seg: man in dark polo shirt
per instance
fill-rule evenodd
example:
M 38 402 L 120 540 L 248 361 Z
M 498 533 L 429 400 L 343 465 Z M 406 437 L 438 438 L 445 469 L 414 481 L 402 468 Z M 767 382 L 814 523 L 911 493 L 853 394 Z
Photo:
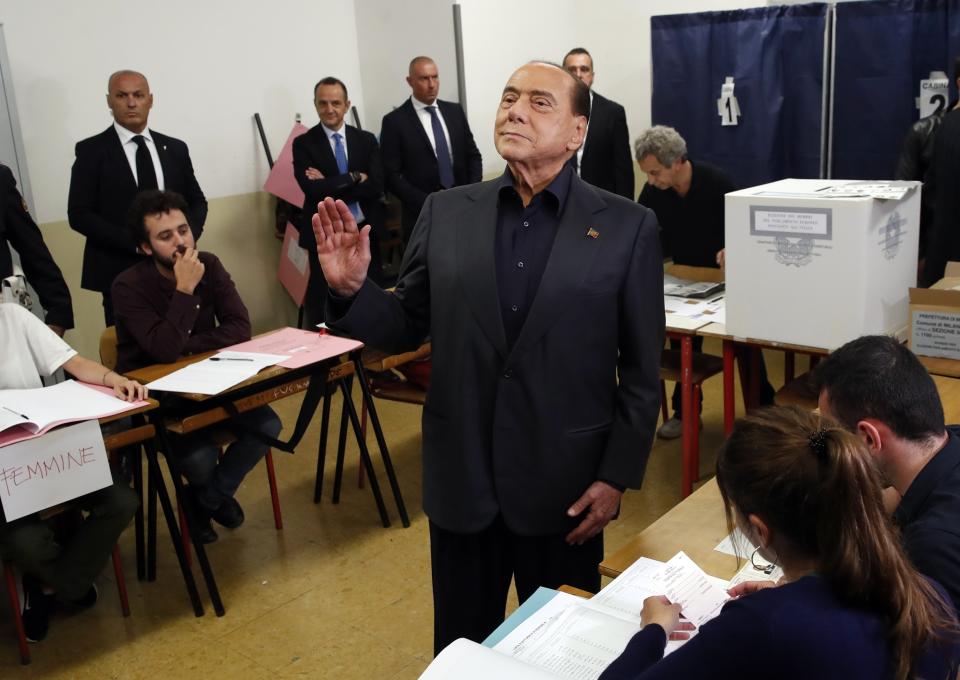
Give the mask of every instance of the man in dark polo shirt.
M 187 203 L 176 193 L 153 190 L 139 194 L 130 209 L 129 224 L 140 247 L 150 258 L 126 270 L 115 279 L 112 288 L 118 343 L 118 371 L 122 373 L 148 365 L 173 362 L 183 355 L 208 352 L 251 339 L 250 318 L 231 278 L 215 255 L 195 250 L 194 236 L 187 221 Z M 220 449 L 205 431 L 173 439 L 178 468 L 188 481 L 204 543 L 217 541 L 217 534 L 210 523 L 211 518 L 226 528 L 238 528 L 244 520 L 243 510 L 233 496 L 245 476 L 266 453 L 269 447 L 248 431 L 255 430 L 275 439 L 283 426 L 271 408 L 265 406 L 243 413 L 247 431 L 234 432 L 237 438 L 220 459 Z
M 715 166 L 688 158 L 685 140 L 675 129 L 665 126 L 654 126 L 641 134 L 635 142 L 635 157 L 648 179 L 637 201 L 655 212 L 661 228 L 661 241 L 664 257 L 672 257 L 674 264 L 702 267 L 717 267 L 721 261 L 725 232 L 724 196 L 737 188 L 724 172 Z M 672 395 L 673 417 L 663 424 L 657 433 L 661 439 L 674 439 L 682 435 L 681 391 L 678 383 Z M 767 380 L 764 365 L 761 359 L 760 402 L 764 406 L 773 403 L 774 390 Z M 702 351 L 703 337 L 693 337 L 693 350 Z M 671 339 L 671 347 L 679 349 L 679 341 Z
M 903 546 L 918 571 L 940 583 L 951 597 L 955 607 L 960 607 L 960 427 L 944 427 L 944 412 L 936 385 L 927 372 L 910 350 L 893 338 L 886 336 L 865 336 L 849 342 L 820 363 L 815 374 L 819 388 L 819 406 L 822 414 L 832 417 L 864 440 L 890 486 L 885 492 L 885 503 L 900 527 Z

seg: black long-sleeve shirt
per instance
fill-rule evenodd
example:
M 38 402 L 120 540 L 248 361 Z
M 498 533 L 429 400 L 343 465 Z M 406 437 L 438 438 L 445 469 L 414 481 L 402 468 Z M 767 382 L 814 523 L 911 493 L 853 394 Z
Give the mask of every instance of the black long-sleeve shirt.
M 151 258 L 126 270 L 115 279 L 112 290 L 116 321 L 118 360 L 117 371 L 121 373 L 157 363 L 171 363 L 184 354 L 193 354 L 217 349 L 249 340 L 251 336 L 251 326 L 248 313 L 231 278 L 217 257 L 207 252 L 200 252 L 199 257 L 206 269 L 192 296 L 177 291 L 175 282 L 161 274 Z

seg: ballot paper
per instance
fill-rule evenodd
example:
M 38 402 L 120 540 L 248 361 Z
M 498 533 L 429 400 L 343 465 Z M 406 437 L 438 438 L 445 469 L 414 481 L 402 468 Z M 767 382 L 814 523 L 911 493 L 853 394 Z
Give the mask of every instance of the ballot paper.
M 725 537 L 713 550 L 741 558 L 749 558 L 756 548 L 756 547 L 739 528 L 735 528 L 732 532 Z
M 212 395 L 218 394 L 229 388 L 254 376 L 262 369 L 276 364 L 289 358 L 289 355 L 282 355 L 247 352 L 223 351 L 213 356 L 180 369 L 148 384 L 147 388 L 151 390 Z
M 658 590 L 674 603 L 680 604 L 683 616 L 699 628 L 704 623 L 715 617 L 723 606 L 730 598 L 724 587 L 720 586 L 712 579 L 681 550 L 659 571 L 653 577 L 653 581 L 659 586 Z
M 460 639 L 441 653 L 421 676 L 421 680 L 439 680 L 443 678 L 462 680 L 562 678 L 568 680 L 595 680 L 611 662 L 619 656 L 631 638 L 639 631 L 643 601 L 650 596 L 665 594 L 666 581 L 683 579 L 699 588 L 720 592 L 726 600 L 726 582 L 701 572 L 682 552 L 666 563 L 642 557 L 589 601 L 559 592 L 490 648 Z M 687 598 L 688 605 L 695 613 L 703 602 L 703 598 Z M 679 648 L 685 641 L 668 641 L 665 653 L 669 654 Z M 712 616 L 705 614 L 697 618 L 702 625 Z

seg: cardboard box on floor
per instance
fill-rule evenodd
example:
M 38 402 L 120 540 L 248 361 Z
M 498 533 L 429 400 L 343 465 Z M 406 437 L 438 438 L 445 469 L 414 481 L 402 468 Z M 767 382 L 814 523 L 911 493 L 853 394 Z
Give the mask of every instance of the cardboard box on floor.
M 956 360 L 960 360 L 960 262 L 949 262 L 946 266 L 944 277 L 928 289 L 911 288 L 909 292 L 910 306 L 910 345 L 915 355 Z
M 916 285 L 920 191 L 919 183 L 903 184 L 910 189 L 901 200 L 864 197 L 826 197 L 822 192 L 848 180 L 803 180 L 789 179 L 726 194 L 725 205 L 726 281 L 726 330 L 736 337 L 787 343 L 833 350 L 848 341 L 865 334 L 894 334 L 908 327 L 909 288 Z

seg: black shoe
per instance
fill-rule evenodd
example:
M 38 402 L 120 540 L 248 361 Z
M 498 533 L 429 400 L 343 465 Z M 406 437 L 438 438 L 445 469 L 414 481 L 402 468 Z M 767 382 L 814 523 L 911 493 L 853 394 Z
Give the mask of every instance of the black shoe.
M 22 620 L 26 637 L 29 642 L 40 642 L 47 636 L 53 596 L 44 593 L 39 583 L 28 575 L 23 576 L 23 588 L 24 600 L 22 614 Z
M 204 544 L 210 544 L 218 540 L 218 535 L 212 526 L 211 521 L 211 512 L 200 501 L 197 487 L 189 485 L 184 487 L 184 491 L 193 516 L 194 523 L 197 534 L 197 538 Z
M 227 528 L 232 529 L 237 528 L 243 524 L 245 518 L 244 513 L 240 505 L 235 498 L 227 497 L 218 508 L 210 513 L 211 517 L 221 525 Z
M 98 590 L 95 584 L 91 584 L 87 592 L 77 600 L 60 599 L 66 609 L 76 612 L 82 611 L 90 608 L 94 606 L 98 600 L 99 595 Z

